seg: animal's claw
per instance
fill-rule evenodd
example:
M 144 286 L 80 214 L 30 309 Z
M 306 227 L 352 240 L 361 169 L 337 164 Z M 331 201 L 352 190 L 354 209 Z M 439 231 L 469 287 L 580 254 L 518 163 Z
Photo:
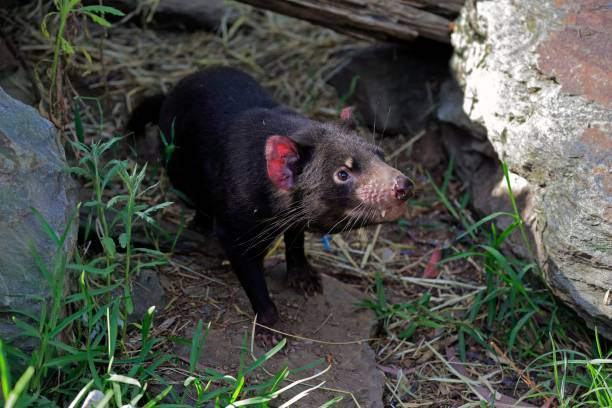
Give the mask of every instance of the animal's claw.
M 318 271 L 307 263 L 305 266 L 295 267 L 288 271 L 287 280 L 288 286 L 293 288 L 297 291 L 305 294 L 309 296 L 313 296 L 317 293 L 322 293 L 323 291 L 321 277 Z

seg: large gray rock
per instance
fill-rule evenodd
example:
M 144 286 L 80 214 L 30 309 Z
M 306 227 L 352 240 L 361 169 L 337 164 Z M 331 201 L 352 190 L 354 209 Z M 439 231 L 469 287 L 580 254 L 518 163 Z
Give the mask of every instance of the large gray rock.
M 75 207 L 75 193 L 70 175 L 64 171 L 66 164 L 64 152 L 53 125 L 41 117 L 36 110 L 12 98 L 0 88 L 0 335 L 3 340 L 9 340 L 17 333 L 17 329 L 9 323 L 10 311 L 16 309 L 36 313 L 39 305 L 31 296 L 49 297 L 47 283 L 35 263 L 31 247 L 35 247 L 48 269 L 52 270 L 53 256 L 56 248 L 52 240 L 47 236 L 31 208 L 36 208 L 59 234 L 65 230 L 69 216 Z M 75 246 L 77 229 L 73 229 L 68 236 L 65 249 L 69 251 Z
M 526 201 L 523 216 L 529 220 L 537 250 L 537 256 L 555 293 L 572 306 L 592 326 L 597 325 L 604 334 L 612 338 L 612 305 L 604 303 L 605 292 L 612 288 L 612 45 L 611 39 L 612 9 L 605 0 L 577 2 L 514 0 L 476 1 L 476 9 L 465 6 L 451 40 L 455 50 L 451 67 L 464 93 L 460 104 L 470 120 L 483 128 L 498 157 L 507 162 Z M 489 196 L 500 198 L 504 193 L 499 171 L 473 171 L 481 177 L 476 182 L 488 186 Z M 465 128 L 466 122 L 443 102 L 438 116 Z

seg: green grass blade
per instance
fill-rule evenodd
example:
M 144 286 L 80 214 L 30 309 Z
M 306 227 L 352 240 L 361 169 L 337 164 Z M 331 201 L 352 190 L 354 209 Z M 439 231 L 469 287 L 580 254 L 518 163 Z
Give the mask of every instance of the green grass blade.
M 77 406 L 86 394 L 93 384 L 95 380 L 90 380 L 85 386 L 81 388 L 81 389 L 76 396 L 68 406 L 68 408 L 76 408 Z
M 56 232 L 53 227 L 49 224 L 41 212 L 34 207 L 30 207 L 35 216 L 42 226 L 44 231 L 49 238 L 53 241 L 56 246 L 60 246 L 60 240 Z
M 201 340 L 203 328 L 203 323 L 201 319 L 199 319 L 197 324 L 192 341 L 189 359 L 190 372 L 196 372 L 197 364 L 202 345 Z M 209 323 L 208 327 L 211 325 Z
M 6 357 L 4 350 L 4 343 L 0 338 L 0 383 L 1 381 L 3 399 L 6 401 L 8 398 L 11 389 L 9 373 Z
M 72 323 L 74 323 L 77 319 L 82 318 L 83 314 L 83 310 L 79 310 L 73 314 L 68 317 L 67 317 L 57 324 L 57 325 L 49 334 L 49 338 L 54 338 L 59 334 L 67 327 Z
M 116 382 L 112 382 L 111 386 L 112 386 L 115 403 L 117 407 L 123 407 L 122 398 L 122 392 L 120 384 Z M 110 378 L 109 381 L 111 381 Z
M 117 282 L 110 285 L 88 291 L 90 297 L 93 298 L 104 294 L 109 293 L 114 291 L 121 286 L 121 282 Z M 85 295 L 82 293 L 76 293 L 66 297 L 66 303 L 71 303 L 80 302 L 85 300 Z
M 142 407 L 144 408 L 152 408 L 168 394 L 172 390 L 172 386 L 169 386 L 166 388 L 152 400 L 147 403 L 147 404 Z
M 281 341 L 270 350 L 260 357 L 247 368 L 245 372 L 245 375 L 251 372 L 280 351 L 285 346 L 287 341 L 284 337 Z
M 45 362 L 43 366 L 47 368 L 52 367 L 56 367 L 60 368 L 68 366 L 70 364 L 83 362 L 87 361 L 88 357 L 87 352 L 82 352 L 82 353 L 71 355 L 65 355 L 51 359 Z M 100 353 L 91 353 L 95 356 L 100 356 Z
M 17 318 L 13 316 L 12 320 L 15 325 L 22 330 L 24 335 L 35 338 L 39 338 L 42 336 L 41 335 L 37 328 L 29 324 L 24 321 Z
M 107 13 L 112 15 L 121 17 L 126 15 L 122 11 L 116 8 L 110 6 L 100 5 L 90 5 L 81 7 L 76 11 L 83 12 L 88 12 L 92 13 L 101 14 Z
M 80 143 L 84 143 L 84 130 L 79 106 L 76 102 L 73 106 L 73 120 L 75 127 L 75 131 L 77 138 L 77 139 Z
M 141 384 L 137 379 L 122 375 L 116 374 L 111 374 L 108 380 L 108 381 L 113 382 L 117 382 L 125 384 L 134 386 L 138 388 L 142 388 Z
M 148 340 L 149 336 L 150 329 L 152 325 L 153 316 L 156 308 L 155 306 L 152 306 L 148 308 L 143 320 L 143 324 L 141 328 L 141 337 L 143 344 Z
M 443 183 L 440 189 L 441 193 L 445 195 L 446 195 L 448 188 L 448 186 L 451 180 L 454 166 L 454 157 L 452 154 L 449 158 L 449 161 L 443 177 Z
M 87 272 L 88 274 L 97 275 L 103 277 L 105 277 L 112 273 L 116 268 L 116 264 L 112 264 L 108 266 L 103 268 L 99 268 L 88 265 L 76 264 L 67 264 L 65 269 L 73 270 L 81 272 Z
M 513 328 L 508 339 L 508 343 L 507 348 L 509 353 L 511 354 L 515 343 L 520 330 L 525 326 L 531 318 L 536 312 L 536 310 L 532 310 L 523 316 L 517 323 Z
M 108 351 L 109 363 L 108 370 L 110 373 L 112 360 L 115 354 L 118 332 L 119 308 L 120 303 L 116 300 L 111 308 L 107 308 L 107 325 Z
M 244 376 L 240 376 L 238 380 L 234 391 L 231 396 L 230 401 L 231 403 L 235 402 L 238 398 L 243 387 L 244 386 L 245 378 Z
M 516 218 L 519 223 L 519 227 L 523 240 L 532 259 L 537 259 L 534 252 L 529 238 L 525 227 L 515 198 L 513 192 L 510 180 L 508 164 L 502 161 L 502 167 L 508 190 L 508 194 L 511 202 L 514 213 Z
M 450 202 L 443 191 L 438 187 L 432 177 L 428 171 L 427 177 L 438 198 L 446 208 L 457 221 L 461 219 L 457 211 L 454 207 Z
M 464 236 L 471 235 L 483 225 L 494 220 L 499 217 L 506 216 L 514 218 L 514 214 L 506 212 L 496 212 L 491 214 L 484 217 L 470 226 L 467 230 L 460 234 L 455 238 L 455 241 L 460 241 Z
M 329 408 L 334 406 L 338 403 L 343 400 L 343 398 L 342 396 L 338 396 L 334 398 L 321 405 L 319 408 Z
M 25 391 L 28 384 L 35 372 L 34 367 L 29 366 L 19 379 L 17 381 L 14 387 L 10 392 L 8 396 L 5 401 L 5 408 L 14 408 L 23 392 Z

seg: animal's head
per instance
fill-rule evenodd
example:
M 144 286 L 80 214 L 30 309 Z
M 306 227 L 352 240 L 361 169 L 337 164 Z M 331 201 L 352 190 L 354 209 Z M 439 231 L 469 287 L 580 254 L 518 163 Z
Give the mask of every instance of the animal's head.
M 302 219 L 310 230 L 322 232 L 335 232 L 367 225 L 397 220 L 404 212 L 406 200 L 411 192 L 413 184 L 403 173 L 384 162 L 382 150 L 360 137 L 351 127 L 344 125 L 314 123 L 297 134 L 289 136 L 274 135 L 267 138 L 266 151 L 267 174 L 282 199 L 288 199 L 293 217 Z

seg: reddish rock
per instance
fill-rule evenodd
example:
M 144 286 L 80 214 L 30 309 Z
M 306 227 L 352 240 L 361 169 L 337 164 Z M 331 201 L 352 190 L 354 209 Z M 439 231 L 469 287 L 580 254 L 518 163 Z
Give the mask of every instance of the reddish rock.
M 450 131 L 444 136 L 445 146 L 456 153 L 459 173 L 471 182 L 474 205 L 484 213 L 508 209 L 508 200 L 501 186 L 500 157 L 507 163 L 517 184 L 513 189 L 523 199 L 522 214 L 533 236 L 538 260 L 553 291 L 601 333 L 612 339 L 612 307 L 602 301 L 612 285 L 612 248 L 609 243 L 612 232 L 612 6 L 605 0 L 563 1 L 500 0 L 496 1 L 477 1 L 475 10 L 468 2 L 457 24 L 452 40 L 455 50 L 451 65 L 463 93 L 461 98 L 443 97 L 437 117 L 473 133 Z M 497 158 L 486 153 L 477 126 L 485 130 L 486 137 Z M 509 238 L 516 253 L 526 255 L 520 241 Z M 476 126 L 466 124 L 469 118 Z
M 559 31 L 553 31 L 538 47 L 538 67 L 544 74 L 549 75 L 561 84 L 563 90 L 568 93 L 579 95 L 608 107 L 612 107 L 612 49 L 612 9 L 608 0 L 598 0 L 572 5 L 562 4 L 561 9 L 569 9 L 563 20 L 564 28 Z

